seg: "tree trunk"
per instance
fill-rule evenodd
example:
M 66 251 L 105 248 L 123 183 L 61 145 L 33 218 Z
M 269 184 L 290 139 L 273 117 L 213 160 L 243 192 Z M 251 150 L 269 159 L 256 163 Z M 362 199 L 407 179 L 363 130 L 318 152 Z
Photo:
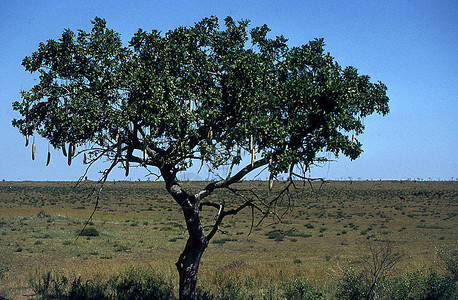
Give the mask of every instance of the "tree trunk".
M 189 235 L 186 245 L 176 264 L 180 279 L 179 286 L 179 290 L 180 300 L 197 300 L 196 289 L 198 270 L 201 258 L 208 244 L 208 242 L 200 222 L 199 209 L 196 204 L 191 207 L 183 207 L 183 210 Z
M 185 192 L 178 183 L 176 177 L 176 173 L 174 169 L 166 166 L 161 172 L 166 183 L 166 187 L 169 192 L 182 209 L 186 223 L 187 229 L 189 236 L 185 247 L 176 264 L 179 275 L 179 300 L 197 300 L 196 287 L 199 264 L 203 254 L 208 244 L 208 241 L 203 228 L 200 222 L 199 207 L 199 197 L 194 195 L 190 195 Z
M 201 258 L 205 248 L 199 247 L 199 249 L 192 249 L 192 246 L 189 246 L 189 239 L 188 242 L 176 265 L 179 273 L 179 300 L 193 300 L 197 299 L 196 289 L 198 270 Z

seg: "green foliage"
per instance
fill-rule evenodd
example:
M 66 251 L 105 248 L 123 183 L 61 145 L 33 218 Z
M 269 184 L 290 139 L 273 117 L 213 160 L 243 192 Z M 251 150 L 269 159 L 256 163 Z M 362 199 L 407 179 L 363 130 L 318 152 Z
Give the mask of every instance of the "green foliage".
M 452 299 L 456 294 L 457 287 L 456 282 L 453 277 L 442 275 L 435 270 L 431 270 L 427 273 L 419 271 L 402 276 L 390 277 L 381 277 L 376 286 L 375 290 L 371 291 L 371 284 L 362 273 L 358 273 L 352 269 L 347 269 L 343 277 L 339 281 L 335 295 L 335 299 L 370 299 L 413 300 Z
M 273 239 L 278 242 L 283 241 L 284 237 L 284 233 L 280 230 L 274 230 L 267 233 L 266 234 L 269 239 Z
M 113 299 L 138 300 L 154 299 L 161 300 L 174 299 L 173 292 L 173 285 L 161 276 L 149 270 L 148 271 L 132 268 L 130 268 L 124 273 L 113 279 L 110 283 L 114 291 Z
M 225 29 L 221 31 L 217 17 L 204 18 L 190 27 L 179 27 L 164 34 L 157 31 L 146 32 L 141 29 L 136 32 L 127 46 L 123 46 L 119 34 L 106 26 L 106 20 L 95 18 L 91 32 L 65 30 L 60 39 L 40 43 L 37 51 L 24 58 L 22 64 L 28 72 L 39 73 L 39 82 L 28 91 L 22 91 L 22 101 L 13 102 L 13 108 L 23 117 L 12 121 L 24 136 L 36 132 L 48 140 L 54 148 L 65 149 L 65 143 L 69 144 L 69 164 L 77 148 L 83 146 L 89 163 L 105 157 L 114 162 L 126 161 L 162 168 L 167 165 L 186 169 L 196 156 L 214 168 L 231 163 L 238 165 L 241 161 L 241 149 L 260 153 L 259 166 L 267 166 L 274 175 L 289 171 L 291 166 L 300 164 L 309 165 L 323 160 L 316 154 L 326 151 L 356 159 L 362 151 L 361 143 L 349 135 L 350 131 L 360 135 L 365 130 L 361 119 L 373 113 L 386 114 L 389 110 L 385 84 L 371 83 L 369 76 L 359 75 L 355 67 L 342 68 L 325 49 L 324 39 L 316 39 L 298 47 L 288 47 L 286 37 L 267 38 L 267 34 L 270 30 L 266 25 L 249 29 L 249 21 L 236 22 L 229 17 L 225 19 Z M 144 157 L 134 155 L 135 150 L 144 151 Z
M 80 232 L 80 236 L 85 236 L 92 237 L 99 236 L 99 231 L 94 227 L 86 227 Z
M 335 299 L 346 300 L 360 299 L 364 299 L 368 291 L 368 287 L 366 283 L 362 274 L 358 274 L 354 269 L 350 268 L 345 271 L 343 278 L 341 278 L 337 286 L 337 290 L 335 295 Z
M 437 252 L 438 255 L 440 259 L 444 265 L 446 270 L 450 272 L 455 280 L 456 281 L 458 281 L 458 242 L 457 242 L 449 247 L 444 246 L 440 248 Z
M 315 287 L 303 281 L 299 280 L 294 280 L 283 284 L 284 294 L 285 298 L 291 300 L 317 300 L 322 299 L 323 295 L 322 293 L 318 291 Z

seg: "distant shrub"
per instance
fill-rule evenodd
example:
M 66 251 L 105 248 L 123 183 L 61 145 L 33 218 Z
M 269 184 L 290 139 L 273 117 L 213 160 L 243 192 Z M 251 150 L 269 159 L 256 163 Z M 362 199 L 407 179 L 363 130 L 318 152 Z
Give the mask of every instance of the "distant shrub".
M 114 246 L 116 252 L 125 252 L 130 251 L 130 247 L 127 246 L 123 244 L 115 243 Z
M 307 223 L 304 225 L 306 228 L 313 229 L 314 227 L 315 226 L 310 223 Z
M 94 227 L 86 227 L 81 231 L 80 236 L 91 236 L 89 237 L 99 236 L 99 231 Z
M 42 209 L 37 213 L 37 217 L 40 218 L 47 218 L 50 216 Z
M 226 242 L 233 241 L 237 241 L 237 239 L 235 238 L 223 238 L 221 239 L 213 240 L 212 243 L 215 244 L 222 245 L 226 243 Z

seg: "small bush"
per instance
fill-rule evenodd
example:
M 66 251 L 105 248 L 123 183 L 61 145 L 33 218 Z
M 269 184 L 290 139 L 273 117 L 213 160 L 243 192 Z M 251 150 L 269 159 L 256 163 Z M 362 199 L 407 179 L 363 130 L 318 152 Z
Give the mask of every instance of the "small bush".
M 299 280 L 294 280 L 283 284 L 284 294 L 285 298 L 291 300 L 315 300 L 322 299 L 323 295 L 322 293 L 317 291 L 315 287 L 303 281 Z
M 346 270 L 342 279 L 338 282 L 336 296 L 335 294 L 335 299 L 345 300 L 356 299 L 364 299 L 364 296 L 367 294 L 368 288 L 361 274 L 356 273 L 356 271 L 350 268 Z
M 304 226 L 309 229 L 313 229 L 314 227 L 314 225 L 310 223 L 306 223 Z
M 98 230 L 94 227 L 86 227 L 81 231 L 80 236 L 91 236 L 89 237 L 99 236 L 99 234 Z
M 128 300 L 132 299 L 137 300 L 143 300 L 152 299 L 163 300 L 174 299 L 173 292 L 173 286 L 171 282 L 167 282 L 161 275 L 156 274 L 150 270 L 146 270 L 131 268 L 113 280 L 112 280 L 111 284 L 113 287 L 114 293 L 111 299 Z
M 130 251 L 130 247 L 127 246 L 123 244 L 115 243 L 114 246 L 116 252 L 125 252 Z
M 269 239 L 273 239 L 277 240 L 279 239 L 283 240 L 284 236 L 283 232 L 280 230 L 275 230 L 271 231 L 267 233 L 266 234 Z
M 212 289 L 199 287 L 196 292 L 197 292 L 197 299 L 204 300 L 239 300 L 250 299 L 246 290 L 246 286 L 243 285 L 237 278 L 230 276 L 224 276 L 218 274 L 216 282 Z
M 41 210 L 37 213 L 37 217 L 40 218 L 46 218 L 51 217 L 47 214 L 46 213 L 43 209 Z

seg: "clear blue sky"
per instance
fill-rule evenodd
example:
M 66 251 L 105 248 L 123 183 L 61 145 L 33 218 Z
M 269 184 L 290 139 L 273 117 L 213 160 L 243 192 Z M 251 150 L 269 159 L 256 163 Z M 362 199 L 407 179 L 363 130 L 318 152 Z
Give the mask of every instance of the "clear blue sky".
M 19 1 L 0 1 L 0 180 L 77 180 L 84 170 L 80 157 L 69 168 L 60 152 L 52 151 L 51 165 L 46 167 L 47 142 L 37 137 L 37 159 L 31 161 L 31 147 L 24 148 L 24 138 L 11 125 L 11 119 L 18 116 L 11 108 L 12 101 L 20 99 L 20 89 L 29 90 L 37 81 L 21 67 L 22 58 L 36 50 L 39 42 L 58 38 L 65 28 L 91 30 L 91 21 L 96 16 L 106 19 L 108 26 L 119 32 L 126 43 L 139 28 L 149 31 L 155 29 L 166 31 L 181 25 L 191 25 L 204 17 L 214 15 L 222 19 L 229 15 L 236 19 L 250 19 L 253 26 L 269 25 L 272 36 L 283 34 L 292 46 L 301 45 L 316 37 L 324 37 L 328 50 L 342 66 L 353 65 L 363 74 L 370 75 L 373 81 L 383 81 L 388 87 L 391 112 L 387 117 L 366 117 L 366 132 L 360 138 L 365 151 L 359 159 L 352 162 L 342 158 L 326 166 L 312 170 L 311 176 L 322 176 L 328 179 L 354 178 L 369 179 L 458 179 L 458 27 L 458 1 L 389 1 L 305 1 L 244 1 L 240 0 L 220 1 L 118 1 L 83 0 L 79 1 L 33 1 L 29 0 Z M 131 171 L 130 180 L 144 179 L 145 172 L 141 168 Z M 110 179 L 125 179 L 120 169 L 114 172 Z M 207 174 L 187 174 L 188 178 L 207 178 Z M 89 175 L 89 179 L 99 179 L 95 168 Z

